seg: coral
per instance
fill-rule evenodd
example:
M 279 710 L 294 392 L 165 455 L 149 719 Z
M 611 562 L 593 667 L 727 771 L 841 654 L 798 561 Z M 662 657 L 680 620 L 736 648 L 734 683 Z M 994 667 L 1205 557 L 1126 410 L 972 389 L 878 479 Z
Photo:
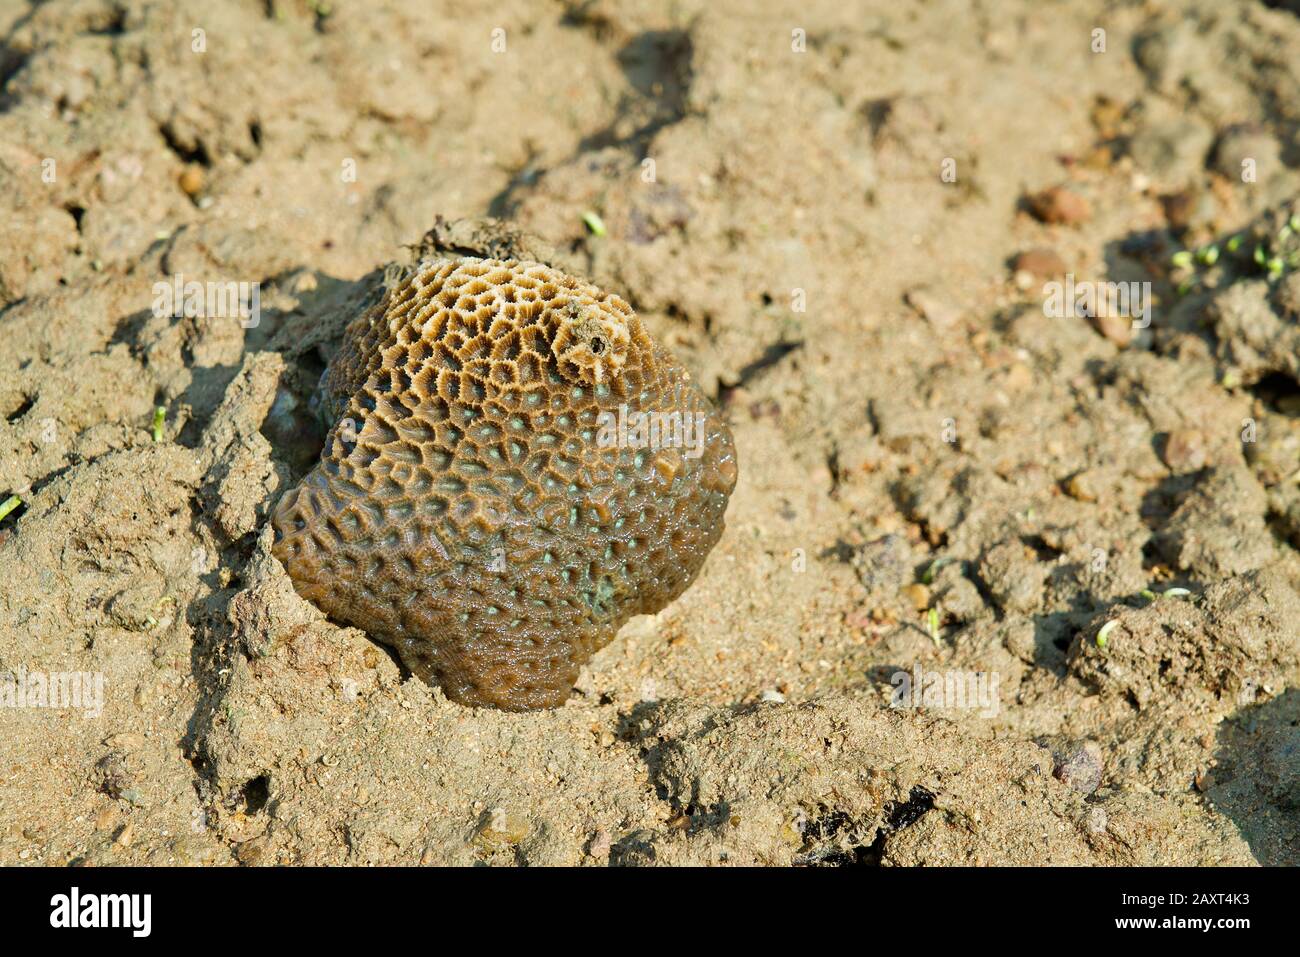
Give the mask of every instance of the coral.
M 580 668 L 634 614 L 657 612 L 689 587 L 723 530 L 726 505 L 738 473 L 730 430 L 677 361 L 651 341 L 632 309 L 621 299 L 537 262 L 467 258 L 423 260 L 347 328 L 342 346 L 322 377 L 322 411 L 333 421 L 318 465 L 280 501 L 274 515 L 275 555 L 286 567 L 298 592 L 332 616 L 393 647 L 411 671 L 462 704 L 520 710 L 559 706 L 568 696 Z

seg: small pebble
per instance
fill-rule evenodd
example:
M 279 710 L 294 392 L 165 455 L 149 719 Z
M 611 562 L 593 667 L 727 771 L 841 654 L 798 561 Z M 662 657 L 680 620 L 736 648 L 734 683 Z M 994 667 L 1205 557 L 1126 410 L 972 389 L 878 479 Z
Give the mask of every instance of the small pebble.
M 955 324 L 960 317 L 960 309 L 927 290 L 917 288 L 906 293 L 905 299 L 911 307 L 937 329 L 946 329 Z
M 1099 496 L 1093 473 L 1086 470 L 1071 477 L 1066 484 L 1066 492 L 1074 499 L 1084 502 L 1096 502 Z
M 1092 210 L 1087 200 L 1063 186 L 1056 186 L 1027 197 L 1028 204 L 1034 216 L 1044 223 L 1074 226 L 1087 222 L 1092 218 Z
M 1162 459 L 1169 468 L 1176 472 L 1195 472 L 1205 467 L 1207 461 L 1206 438 L 1201 430 L 1193 428 L 1184 428 L 1170 431 L 1162 451 Z
M 1045 247 L 1037 247 L 1019 253 L 1012 262 L 1012 273 L 1026 273 L 1035 278 L 1046 279 L 1064 275 L 1069 269 L 1062 257 L 1053 250 Z
M 925 584 L 919 583 L 914 583 L 904 588 L 903 591 L 911 603 L 914 609 L 918 611 L 922 611 L 930 607 L 930 590 Z
M 204 188 L 204 176 L 202 168 L 197 166 L 189 166 L 180 175 L 178 182 L 182 190 L 191 197 L 196 197 Z
M 262 862 L 267 849 L 267 841 L 265 837 L 259 837 L 244 842 L 239 845 L 235 852 L 236 859 L 244 866 L 256 866 Z
M 1133 338 L 1132 320 L 1126 316 L 1105 314 L 1091 317 L 1091 321 L 1099 333 L 1105 338 L 1122 347 L 1129 345 Z
M 527 821 L 512 814 L 500 807 L 495 807 L 484 813 L 471 839 L 473 843 L 486 850 L 494 849 L 516 844 L 525 839 L 530 829 Z
M 1086 741 L 1063 754 L 1059 752 L 1053 754 L 1054 767 L 1053 772 L 1054 777 L 1073 790 L 1083 794 L 1091 794 L 1100 785 L 1102 774 L 1102 753 L 1099 745 L 1092 741 Z

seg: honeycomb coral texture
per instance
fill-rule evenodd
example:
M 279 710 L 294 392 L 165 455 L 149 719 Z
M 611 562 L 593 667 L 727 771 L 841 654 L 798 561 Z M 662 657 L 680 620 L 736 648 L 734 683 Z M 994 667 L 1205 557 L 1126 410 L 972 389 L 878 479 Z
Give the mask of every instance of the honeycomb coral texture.
M 553 707 L 566 700 L 581 667 L 631 615 L 658 611 L 688 588 L 720 535 L 738 467 L 728 427 L 673 357 L 652 342 L 624 300 L 538 263 L 464 258 L 426 261 L 347 328 L 342 346 L 322 378 L 323 408 L 334 420 L 318 465 L 282 499 L 274 515 L 275 552 L 300 593 L 336 620 L 362 629 L 395 649 L 409 670 L 463 704 L 517 710 Z M 602 440 L 602 426 L 620 414 L 671 416 L 703 424 L 693 448 L 674 441 L 669 429 L 655 442 Z

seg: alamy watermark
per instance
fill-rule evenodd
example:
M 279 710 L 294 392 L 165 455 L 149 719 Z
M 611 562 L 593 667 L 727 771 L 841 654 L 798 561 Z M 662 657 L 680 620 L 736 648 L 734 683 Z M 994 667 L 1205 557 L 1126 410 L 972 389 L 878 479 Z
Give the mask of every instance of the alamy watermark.
M 1133 329 L 1146 329 L 1151 323 L 1151 283 L 1135 281 L 1120 282 L 1087 280 L 1076 282 L 1073 273 L 1067 273 L 1064 281 L 1050 281 L 1043 286 L 1044 298 L 1043 313 L 1050 318 L 1078 317 L 1083 318 L 1132 318 Z
M 92 718 L 102 714 L 104 703 L 104 674 L 100 672 L 57 672 L 29 671 L 22 665 L 12 672 L 0 675 L 0 708 L 20 709 L 83 710 Z
M 999 676 L 998 672 L 988 672 L 957 670 L 941 671 L 926 671 L 917 663 L 912 672 L 898 671 L 891 676 L 890 683 L 894 688 L 889 705 L 893 708 L 918 708 L 978 710 L 981 717 L 994 717 L 1000 711 Z
M 51 928 L 62 929 L 91 928 L 116 928 L 129 929 L 135 938 L 149 937 L 151 932 L 152 895 L 137 893 L 107 894 L 83 893 L 74 885 L 67 894 L 55 894 L 50 900 L 51 912 L 49 920 Z
M 188 318 L 236 318 L 244 328 L 256 328 L 260 321 L 260 282 L 215 281 L 201 282 L 194 280 L 186 281 L 183 275 L 178 273 L 169 280 L 154 282 L 152 289 L 154 296 L 152 310 L 155 317 Z
M 705 437 L 704 422 L 706 413 L 658 412 L 629 412 L 627 404 L 621 403 L 617 413 L 605 411 L 598 416 L 598 428 L 597 443 L 599 448 L 620 448 L 643 449 L 682 448 L 686 458 L 696 459 L 702 455 Z

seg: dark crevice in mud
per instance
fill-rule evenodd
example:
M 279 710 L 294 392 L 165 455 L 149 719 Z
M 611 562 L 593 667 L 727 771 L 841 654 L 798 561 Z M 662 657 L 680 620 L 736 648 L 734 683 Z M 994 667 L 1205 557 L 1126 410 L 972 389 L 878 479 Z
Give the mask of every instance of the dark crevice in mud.
M 714 398 L 719 404 L 725 404 L 728 395 L 737 389 L 746 386 L 761 373 L 776 365 L 792 353 L 802 348 L 805 344 L 803 340 L 791 342 L 779 342 L 767 345 L 760 356 L 740 369 L 734 382 L 720 386 Z
M 197 367 L 186 357 L 192 374 L 191 381 L 184 391 L 170 401 L 189 406 L 192 414 L 174 439 L 175 443 L 185 448 L 196 449 L 201 445 L 203 433 L 220 407 L 228 387 L 239 374 L 239 367 L 233 364 Z M 159 406 L 165 406 L 169 404 L 161 394 L 154 403 Z
M 152 315 L 151 310 L 142 310 L 119 318 L 110 337 L 105 351 L 115 345 L 126 345 L 133 359 L 141 360 L 145 359 L 145 350 L 139 345 L 138 338 L 145 324 Z
M 935 795 L 927 789 L 918 786 L 911 789 L 907 801 L 894 803 L 886 807 L 886 820 L 872 844 L 867 848 L 860 863 L 877 866 L 882 863 L 889 837 L 894 834 L 916 823 L 934 807 Z
M 1300 416 L 1300 381 L 1284 372 L 1276 371 L 1265 376 L 1246 390 L 1267 407 L 1275 411 L 1292 416 Z
M 487 215 L 497 218 L 508 218 L 513 215 L 519 204 L 516 194 L 524 188 L 533 186 L 546 170 L 538 164 L 538 155 L 531 148 L 522 166 L 512 171 L 507 184 L 488 202 Z
M 608 860 L 609 866 L 647 866 L 653 864 L 657 858 L 653 841 L 654 833 L 642 830 L 629 834 L 611 846 Z
M 845 564 L 850 564 L 858 551 L 862 546 L 852 544 L 842 537 L 836 540 L 834 544 L 827 547 L 815 556 L 822 560 L 833 560 Z
M 984 605 L 992 611 L 996 622 L 1000 622 L 1005 619 L 1006 613 L 989 585 L 978 571 L 979 564 L 975 562 L 972 566 L 972 573 L 967 576 L 974 586 Z
M 1262 4 L 1268 8 L 1286 11 L 1295 15 L 1300 16 L 1300 2 L 1297 0 L 1261 0 Z
M 804 845 L 802 850 L 791 862 L 796 866 L 840 866 L 878 863 L 879 859 L 873 860 L 869 857 L 872 845 L 865 844 L 865 827 L 842 810 L 823 808 L 818 816 L 807 821 L 803 828 Z M 875 839 L 882 842 L 883 827 Z
M 4 41 L 0 41 L 0 114 L 7 112 L 16 103 L 18 98 L 6 92 L 5 87 L 10 79 L 23 69 L 28 59 L 28 55 L 21 52 L 8 45 Z
M 873 145 L 878 147 L 880 136 L 895 109 L 895 104 L 898 96 L 869 99 L 858 108 L 858 113 L 865 122 Z
M 884 819 L 869 843 L 865 843 L 867 828 L 842 810 L 825 808 L 822 814 L 806 823 L 803 830 L 805 850 L 794 858 L 794 866 L 879 866 L 883 859 L 889 837 L 916 823 L 934 807 L 935 795 L 924 787 L 917 786 L 912 788 L 906 801 L 891 802 L 884 808 Z
M 720 833 L 732 818 L 732 805 L 725 799 L 706 804 L 701 798 L 699 777 L 688 782 L 666 771 L 665 753 L 673 744 L 655 733 L 655 722 L 662 706 L 657 702 L 640 702 L 618 718 L 617 737 L 621 740 L 644 743 L 639 752 L 657 799 L 667 805 L 671 812 L 668 826 L 680 828 L 689 836 L 708 831 Z M 639 831 L 611 847 L 610 864 L 635 865 L 653 863 L 655 856 L 653 842 L 656 836 L 653 832 Z M 711 718 L 698 730 L 700 735 L 709 734 L 716 726 Z
M 105 13 L 104 19 L 91 25 L 84 33 L 91 36 L 120 36 L 125 33 L 127 10 L 125 4 L 113 4 Z
M 1203 472 L 1170 475 L 1143 494 L 1139 510 L 1139 515 L 1146 526 L 1154 533 L 1159 532 L 1163 528 L 1182 500 L 1203 478 Z M 1144 558 L 1149 554 L 1144 545 Z M 1158 562 L 1160 557 L 1157 549 L 1155 553 Z
M 1045 540 L 1039 535 L 1020 536 L 1023 544 L 1034 550 L 1037 562 L 1055 562 L 1063 552 L 1047 544 Z
M 187 622 L 193 630 L 194 637 L 190 652 L 190 669 L 198 694 L 181 743 L 194 768 L 199 788 L 216 791 L 217 771 L 205 754 L 205 743 L 219 719 L 229 719 L 221 705 L 227 689 L 229 669 L 237 650 L 237 640 L 229 623 L 223 620 L 230 599 L 235 593 L 234 589 L 221 587 L 216 570 L 199 575 L 207 590 L 200 588 L 192 598 L 185 612 Z M 211 564 L 219 568 L 220 557 Z
M 1300 551 L 1300 524 L 1294 524 L 1287 516 L 1280 514 L 1275 511 L 1271 511 L 1266 515 L 1265 522 L 1266 526 L 1278 544 Z
M 628 134 L 619 135 L 612 127 L 603 128 L 585 137 L 581 140 L 577 151 L 579 155 L 590 152 L 596 152 L 611 147 L 629 151 L 638 162 L 647 158 L 650 143 L 659 132 L 677 122 L 676 118 L 661 118 L 652 120 Z
M 833 445 L 829 450 L 823 453 L 823 459 L 831 477 L 831 486 L 827 494 L 831 499 L 839 499 L 839 493 L 847 477 L 841 462 L 839 447 Z
M 913 787 L 906 802 L 896 802 L 886 808 L 886 831 L 895 832 L 915 823 L 934 807 L 935 795 L 923 787 Z
M 621 96 L 613 111 L 615 120 L 580 137 L 570 155 L 559 161 L 559 165 L 573 162 L 582 156 L 609 148 L 625 150 L 639 163 L 647 158 L 651 141 L 664 129 L 682 120 L 687 114 L 687 99 L 692 81 L 693 41 L 688 31 L 676 30 L 652 31 L 633 36 L 616 54 L 617 61 L 632 89 Z M 486 214 L 499 218 L 510 218 L 519 206 L 519 193 L 535 184 L 546 172 L 531 149 L 525 163 L 512 173 L 508 182 L 489 202 Z M 567 11 L 561 22 L 574 27 L 592 29 L 600 40 L 604 37 L 598 20 L 585 9 Z M 645 120 L 629 132 L 620 130 L 620 121 L 630 116 L 644 116 Z
M 25 66 L 32 52 L 21 50 L 14 46 L 13 39 L 19 30 L 28 24 L 36 14 L 39 4 L 33 4 L 31 8 L 12 23 L 8 34 L 0 39 L 0 114 L 4 113 L 17 102 L 17 98 L 6 94 L 4 85 Z
M 587 32 L 600 43 L 606 45 L 611 44 L 620 34 L 620 28 L 604 13 L 598 8 L 594 0 L 581 0 L 567 6 L 559 21 L 562 26 Z
M 271 781 L 269 773 L 264 773 L 245 783 L 240 790 L 239 798 L 243 805 L 244 812 L 250 817 L 261 813 L 270 799 L 270 785 Z
M 194 769 L 196 789 L 209 800 L 215 800 L 218 790 L 218 772 L 205 749 L 207 740 L 218 722 L 232 720 L 228 708 L 223 703 L 229 685 L 232 666 L 236 656 L 246 652 L 229 617 L 229 602 L 244 585 L 241 575 L 230 581 L 220 573 L 223 568 L 246 568 L 255 540 L 254 535 L 221 548 L 217 543 L 221 541 L 199 495 L 190 498 L 190 529 L 193 541 L 199 543 L 191 552 L 191 561 L 196 564 L 198 583 L 188 598 L 184 614 L 192 635 L 189 651 L 190 674 L 196 690 L 196 697 L 180 742 L 184 753 Z
M 620 133 L 612 125 L 588 135 L 579 144 L 578 153 L 592 152 L 611 147 L 628 150 L 638 162 L 646 158 L 650 143 L 659 132 L 683 119 L 687 113 L 687 99 L 693 77 L 694 46 L 689 32 L 680 30 L 650 30 L 635 36 L 618 51 L 617 62 L 636 95 L 624 97 L 616 112 L 620 118 L 649 110 L 649 118 L 629 133 Z
M 73 203 L 69 203 L 64 206 L 65 211 L 73 217 L 78 233 L 82 232 L 84 216 L 86 212 L 86 207 Z
M 214 163 L 205 143 L 200 139 L 195 141 L 194 146 L 188 146 L 183 143 L 169 124 L 164 124 L 159 127 L 159 132 L 168 148 L 182 161 L 187 164 L 197 163 L 205 167 L 211 167 Z
M 1062 679 L 1068 674 L 1068 651 L 1087 622 L 1095 613 L 1058 611 L 1033 616 L 1033 665 Z
M 5 420 L 10 423 L 16 422 L 28 413 L 35 403 L 37 397 L 33 396 L 24 395 L 18 405 L 10 411 L 5 413 Z
M 66 474 L 79 465 L 88 464 L 96 460 L 92 458 L 88 460 L 74 453 L 68 453 L 69 463 L 32 482 L 28 495 L 35 496 L 50 484 Z
M 1257 861 L 1266 866 L 1300 866 L 1300 690 L 1290 689 L 1266 702 L 1244 707 L 1219 726 L 1214 764 L 1204 782 L 1206 803 L 1235 823 Z
M 649 782 L 658 800 L 667 804 L 675 816 L 682 812 L 683 805 L 677 796 L 683 792 L 683 781 L 666 773 L 664 757 L 669 742 L 655 733 L 655 721 L 659 715 L 661 704 L 653 702 L 639 702 L 626 712 L 620 712 L 615 731 L 618 740 L 641 744 L 640 756 L 646 767 Z M 654 831 L 641 829 L 626 835 L 611 845 L 608 860 L 610 866 L 650 866 L 656 861 L 655 841 L 658 836 Z M 692 798 L 698 798 L 698 780 L 693 783 Z

